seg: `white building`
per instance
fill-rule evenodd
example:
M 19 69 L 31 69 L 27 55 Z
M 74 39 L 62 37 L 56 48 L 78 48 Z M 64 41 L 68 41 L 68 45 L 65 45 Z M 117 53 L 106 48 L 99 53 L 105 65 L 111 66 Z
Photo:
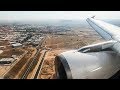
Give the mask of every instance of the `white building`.
M 0 64 L 9 64 L 13 62 L 14 60 L 14 58 L 3 58 L 1 59 L 0 60 Z
M 23 45 L 20 43 L 15 43 L 11 45 L 13 46 L 11 47 L 19 47 Z

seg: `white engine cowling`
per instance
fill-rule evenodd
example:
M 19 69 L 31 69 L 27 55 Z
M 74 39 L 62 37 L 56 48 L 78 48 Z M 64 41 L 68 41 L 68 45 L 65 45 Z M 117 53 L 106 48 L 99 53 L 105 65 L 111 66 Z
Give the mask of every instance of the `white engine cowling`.
M 93 52 L 83 53 L 76 50 L 72 50 L 70 51 L 64 52 L 57 56 L 56 55 L 55 62 L 55 67 L 56 73 L 56 77 L 60 79 L 106 79 L 110 78 L 116 73 L 120 70 L 120 59 L 119 61 L 120 56 L 113 51 L 107 51 Z

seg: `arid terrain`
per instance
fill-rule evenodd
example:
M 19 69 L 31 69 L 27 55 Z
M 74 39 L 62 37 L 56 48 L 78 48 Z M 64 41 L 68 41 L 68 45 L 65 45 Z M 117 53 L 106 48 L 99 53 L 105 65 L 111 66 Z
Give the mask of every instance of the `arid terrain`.
M 115 71 L 115 68 L 119 69 L 118 61 L 111 63 L 114 58 L 119 60 L 119 34 L 118 34 L 120 25 L 119 13 L 111 11 L 110 12 L 86 11 L 74 11 L 76 12 L 70 11 L 42 11 L 25 11 L 21 12 L 15 11 L 16 12 L 9 11 L 11 12 L 5 11 L 0 11 L 0 68 L 0 79 L 58 79 L 81 78 L 85 77 L 85 79 L 102 77 L 103 79 L 109 75 L 113 75 L 111 70 Z M 104 71 L 110 71 L 110 74 L 106 72 Z
M 22 32 L 13 32 L 16 34 L 9 35 L 8 33 L 7 39 L 3 38 L 1 36 L 0 45 L 0 57 L 1 61 L 3 58 L 3 62 L 9 59 L 10 60 L 14 59 L 12 60 L 14 61 L 10 63 L 12 64 L 0 64 L 0 78 L 11 79 L 54 79 L 55 77 L 55 67 L 54 63 L 55 57 L 56 56 L 61 53 L 69 50 L 78 49 L 82 47 L 83 46 L 99 42 L 104 41 L 94 30 L 90 28 L 86 28 L 74 27 L 69 30 L 57 32 L 55 31 L 51 32 L 50 33 L 48 28 L 48 31 L 40 33 L 31 33 L 27 34 Z M 13 38 L 11 43 L 10 41 L 9 41 L 9 37 Z M 17 46 L 19 47 L 15 46 L 13 41 L 17 41 L 15 45 L 19 45 Z M 20 44 L 18 43 L 22 43 L 22 46 L 19 46 Z M 6 35 L 2 35 L 5 37 L 6 37 Z M 11 36 L 14 35 L 14 37 Z M 15 37 L 17 38 L 14 38 Z
M 63 35 L 47 35 L 47 37 L 44 43 L 44 46 L 48 48 L 50 48 L 50 49 L 47 53 L 44 59 L 45 59 L 44 64 L 42 69 L 41 74 L 39 78 L 42 79 L 54 79 L 54 75 L 55 71 L 54 64 L 55 56 L 65 51 L 71 50 L 74 49 L 78 49 L 83 46 L 99 42 L 104 41 L 95 31 L 89 29 L 85 30 L 81 29 L 83 30 L 79 29 L 81 30 L 74 30 L 74 34 L 73 32 L 69 32 L 69 34 L 67 33 Z

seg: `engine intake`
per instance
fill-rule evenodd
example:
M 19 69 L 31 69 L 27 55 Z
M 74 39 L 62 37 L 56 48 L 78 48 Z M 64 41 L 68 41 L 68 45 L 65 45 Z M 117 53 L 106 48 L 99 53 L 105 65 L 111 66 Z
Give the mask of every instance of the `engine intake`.
M 55 61 L 55 65 L 56 77 L 59 79 L 107 79 L 111 77 L 120 70 L 120 59 L 119 61 L 120 56 L 113 51 L 107 51 L 95 52 L 83 53 L 77 51 L 77 50 L 74 50 L 70 51 L 64 52 L 57 56 L 56 55 Z

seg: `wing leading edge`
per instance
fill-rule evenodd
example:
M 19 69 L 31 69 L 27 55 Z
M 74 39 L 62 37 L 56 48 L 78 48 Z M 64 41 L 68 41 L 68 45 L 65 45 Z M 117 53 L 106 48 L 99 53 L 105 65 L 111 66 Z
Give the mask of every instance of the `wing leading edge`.
M 112 41 L 114 42 L 112 42 L 112 46 L 110 46 L 111 49 L 115 51 L 120 55 L 120 27 L 107 23 L 103 21 L 98 20 L 91 18 L 87 18 L 87 21 L 93 29 L 95 29 L 96 32 L 106 40 L 109 41 L 113 40 Z
M 113 37 L 120 36 L 120 27 L 107 23 L 103 21 L 98 20 L 91 18 L 87 18 L 87 20 L 86 20 L 90 25 L 93 29 L 95 29 L 98 34 L 104 38 L 104 39 L 109 40 L 116 39 Z

